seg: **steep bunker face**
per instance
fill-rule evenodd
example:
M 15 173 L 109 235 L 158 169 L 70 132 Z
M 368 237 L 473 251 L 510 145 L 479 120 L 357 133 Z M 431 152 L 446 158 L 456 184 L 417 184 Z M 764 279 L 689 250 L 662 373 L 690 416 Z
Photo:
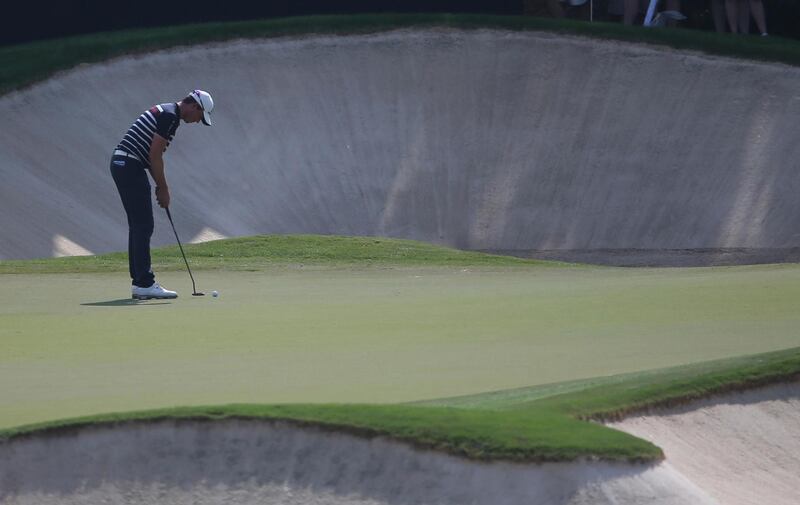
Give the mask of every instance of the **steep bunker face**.
M 182 124 L 165 157 L 173 200 L 171 207 L 187 241 L 267 233 L 306 233 L 393 236 L 479 250 L 546 251 L 552 256 L 603 262 L 621 250 L 658 258 L 674 250 L 759 256 L 778 262 L 800 245 L 800 204 L 795 163 L 800 153 L 794 132 L 800 109 L 800 70 L 777 64 L 760 64 L 620 43 L 543 34 L 492 31 L 408 30 L 371 35 L 239 41 L 204 47 L 188 47 L 82 67 L 0 99 L 0 113 L 14 121 L 0 133 L 0 259 L 95 253 L 127 249 L 126 219 L 108 171 L 110 154 L 132 121 L 152 104 L 178 100 L 195 87 L 210 90 L 216 102 L 214 127 Z M 169 229 L 158 208 L 154 246 L 173 242 Z
M 261 503 L 353 505 L 402 504 L 519 504 L 526 503 L 615 505 L 640 504 L 644 496 L 661 505 L 710 504 L 706 496 L 669 467 L 600 463 L 525 465 L 471 462 L 433 452 L 417 451 L 408 446 L 378 438 L 370 439 L 291 426 L 239 420 L 219 422 L 165 422 L 85 429 L 0 443 L 0 503 L 19 505 L 75 505 L 88 503 L 163 504 Z

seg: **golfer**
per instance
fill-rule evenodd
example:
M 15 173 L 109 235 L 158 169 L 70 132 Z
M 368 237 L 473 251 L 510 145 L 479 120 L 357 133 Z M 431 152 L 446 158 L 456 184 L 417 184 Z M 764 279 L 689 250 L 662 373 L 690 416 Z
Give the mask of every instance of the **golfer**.
M 120 195 L 127 217 L 129 232 L 128 245 L 129 269 L 132 282 L 132 298 L 137 299 L 153 299 L 176 298 L 178 293 L 164 288 L 157 283 L 151 268 L 150 241 L 154 227 L 152 204 L 150 193 L 151 187 L 145 170 L 149 170 L 156 187 L 155 192 L 157 202 L 163 208 L 168 208 L 170 203 L 170 193 L 165 175 L 163 154 L 174 136 L 181 120 L 187 123 L 195 123 L 201 121 L 206 125 L 211 126 L 211 114 L 214 105 L 211 95 L 203 90 L 194 90 L 184 99 L 176 103 L 166 103 L 154 106 L 140 115 L 114 150 L 110 165 L 110 171 Z

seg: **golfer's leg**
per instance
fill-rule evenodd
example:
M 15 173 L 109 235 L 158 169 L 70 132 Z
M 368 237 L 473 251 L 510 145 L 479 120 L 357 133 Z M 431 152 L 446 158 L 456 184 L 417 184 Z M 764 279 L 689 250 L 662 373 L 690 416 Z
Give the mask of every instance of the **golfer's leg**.
M 116 158 L 112 159 L 111 172 L 120 195 L 127 216 L 129 231 L 129 242 L 128 246 L 129 260 L 129 269 L 133 286 L 148 287 L 152 285 L 154 280 L 150 262 L 150 240 L 153 230 L 153 218 L 150 191 L 150 185 L 145 170 L 137 163 L 126 158 Z
M 132 282 L 136 278 L 133 251 L 133 236 L 131 228 L 131 212 L 129 208 L 131 197 L 131 187 L 134 182 L 132 179 L 130 170 L 127 166 L 127 159 L 123 157 L 115 157 L 112 158 L 110 166 L 110 172 L 117 188 L 125 211 L 129 230 L 128 239 L 128 247 L 129 271 Z
M 134 196 L 131 200 L 129 214 L 131 218 L 130 233 L 134 272 L 133 284 L 140 287 L 150 287 L 154 282 L 154 276 L 151 267 L 150 242 L 154 227 L 152 204 L 150 192 L 151 188 L 145 172 L 141 170 L 141 175 L 135 187 Z
M 128 251 L 129 265 L 129 271 L 132 283 L 136 277 L 136 274 L 134 262 L 134 253 L 133 248 L 134 240 L 132 231 L 130 227 L 130 221 L 129 223 Z

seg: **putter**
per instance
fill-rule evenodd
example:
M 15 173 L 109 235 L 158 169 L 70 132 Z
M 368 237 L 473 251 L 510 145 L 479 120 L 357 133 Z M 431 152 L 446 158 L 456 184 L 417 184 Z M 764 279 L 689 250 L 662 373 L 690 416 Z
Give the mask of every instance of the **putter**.
M 168 207 L 165 207 L 166 212 L 174 233 L 180 249 L 192 282 L 193 287 L 193 291 L 192 296 L 204 296 L 204 292 L 197 292 L 196 289 L 194 280 L 180 240 L 178 236 L 177 232 Z

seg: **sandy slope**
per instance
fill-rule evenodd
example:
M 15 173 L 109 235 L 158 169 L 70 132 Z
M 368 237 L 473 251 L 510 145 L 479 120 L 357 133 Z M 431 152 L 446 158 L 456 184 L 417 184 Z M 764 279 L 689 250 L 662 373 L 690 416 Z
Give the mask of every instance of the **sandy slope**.
M 792 383 L 710 399 L 681 408 L 629 419 L 611 426 L 651 441 L 663 449 L 668 463 L 687 478 L 725 505 L 795 505 L 800 502 L 800 383 Z
M 371 35 L 240 41 L 206 47 L 183 48 L 77 68 L 27 90 L 0 97 L 0 115 L 9 119 L 0 131 L 0 259 L 126 250 L 125 217 L 107 169 L 110 153 L 134 118 L 151 104 L 178 99 L 197 86 L 210 90 L 218 101 L 214 128 L 183 124 L 166 156 L 175 217 L 185 240 L 264 233 L 330 233 L 406 237 L 474 249 L 543 250 L 786 248 L 800 246 L 796 124 L 800 109 L 800 69 L 776 64 L 758 64 L 625 44 L 544 34 L 489 31 L 411 30 Z M 174 240 L 160 210 L 154 244 L 168 244 Z
M 254 422 L 228 421 L 219 423 L 173 422 L 92 429 L 70 434 L 0 443 L 0 501 L 3 505 L 96 504 L 143 504 L 279 503 L 303 505 L 318 504 L 475 504 L 498 505 L 513 504 L 630 505 L 642 503 L 667 505 L 712 503 L 698 488 L 668 466 L 640 466 L 593 463 L 528 465 L 474 463 L 435 453 L 417 451 L 399 443 Z

